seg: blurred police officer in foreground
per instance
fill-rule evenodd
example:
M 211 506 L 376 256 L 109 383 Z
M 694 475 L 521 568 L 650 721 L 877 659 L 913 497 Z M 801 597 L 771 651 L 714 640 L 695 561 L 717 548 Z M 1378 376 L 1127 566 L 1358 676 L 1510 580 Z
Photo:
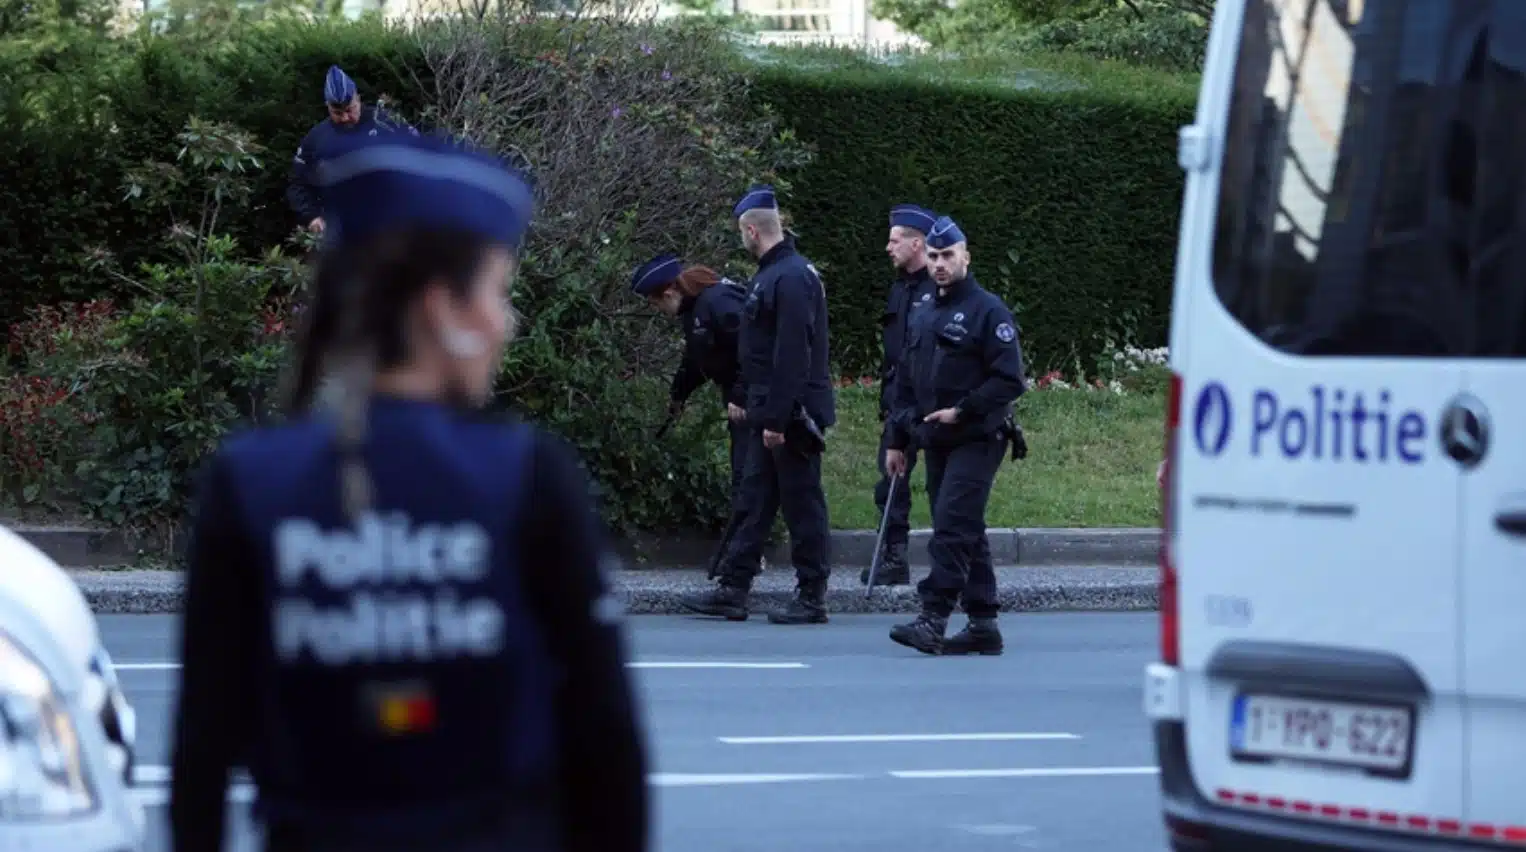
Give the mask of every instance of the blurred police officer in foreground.
M 772 187 L 760 185 L 752 187 L 734 208 L 743 243 L 760 263 L 745 305 L 741 339 L 742 372 L 747 386 L 746 421 L 749 427 L 749 448 L 742 486 L 746 510 L 721 567 L 718 588 L 683 601 L 690 611 L 741 621 L 749 617 L 748 596 L 758 570 L 766 537 L 781 507 L 788 527 L 798 591 L 786 609 L 768 614 L 775 624 L 826 623 L 829 517 L 820 475 L 825 430 L 835 424 L 835 392 L 830 380 L 828 319 L 824 288 L 812 264 L 796 251 L 793 238 L 785 233 Z
M 931 572 L 918 586 L 923 611 L 913 622 L 893 627 L 890 636 L 898 643 L 929 654 L 1000 654 L 1003 642 L 997 624 L 996 582 L 986 532 L 986 507 L 995 476 L 1013 437 L 1012 404 L 1025 389 L 1017 327 L 1009 310 L 998 297 L 980 287 L 970 272 L 966 237 L 949 217 L 940 217 L 926 237 L 927 258 L 937 291 L 930 307 L 920 309 L 910 328 L 908 343 L 897 376 L 886 469 L 892 476 L 906 472 L 907 450 L 914 445 L 923 448 L 934 531 L 929 546 Z M 969 623 L 965 630 L 945 640 L 946 624 L 961 595 Z
M 287 192 L 288 202 L 302 226 L 313 232 L 323 232 L 325 223 L 323 205 L 319 190 L 314 181 L 314 169 L 325 157 L 335 155 L 359 142 L 356 137 L 376 137 L 380 132 L 402 130 L 416 136 L 417 130 L 389 116 L 378 106 L 363 105 L 354 81 L 338 66 L 331 66 L 325 78 L 324 97 L 329 117 L 315 125 L 303 138 L 294 157 Z
M 691 395 L 708 380 L 717 386 L 726 409 L 730 439 L 731 501 L 732 511 L 719 552 L 711 564 L 711 577 L 715 576 L 725 548 L 742 518 L 740 486 L 748 445 L 745 418 L 746 393 L 739 369 L 738 337 L 747 290 L 742 285 L 722 277 L 709 267 L 695 265 L 685 268 L 677 257 L 662 254 L 635 270 L 630 288 L 662 313 L 679 319 L 685 342 L 683 358 L 670 386 L 669 423 L 678 416 Z
M 494 159 L 440 139 L 399 134 L 327 162 L 321 172 L 331 220 L 298 370 L 290 423 L 250 431 L 228 440 L 206 466 L 190 544 L 170 822 L 176 852 L 220 850 L 228 769 L 243 763 L 255 782 L 268 850 L 460 851 L 465 850 L 646 850 L 648 824 L 644 744 L 625 661 L 620 614 L 603 574 L 610 557 L 574 454 L 565 444 L 525 424 L 490 419 L 481 413 L 514 323 L 506 292 L 532 206 L 528 188 Z M 311 404 L 319 372 L 329 370 L 339 386 L 331 406 Z
M 905 347 L 907 328 L 917 309 L 928 305 L 933 297 L 934 285 L 926 265 L 924 241 L 936 218 L 932 212 L 915 205 L 903 204 L 892 208 L 889 217 L 890 230 L 886 249 L 897 272 L 897 279 L 891 283 L 886 307 L 881 319 L 883 330 L 883 351 L 881 371 L 880 421 L 888 421 L 897 367 Z M 911 494 L 908 479 L 897 483 L 885 530 L 883 559 L 874 579 L 876 585 L 904 585 L 910 583 L 910 571 L 906 553 L 910 527 Z M 885 471 L 884 462 L 890 431 L 888 423 L 883 428 L 877 459 L 881 477 L 875 488 L 875 502 L 879 512 L 884 513 L 892 479 Z M 906 469 L 908 478 L 916 463 L 915 448 L 908 448 Z M 859 581 L 868 584 L 870 571 L 864 568 Z

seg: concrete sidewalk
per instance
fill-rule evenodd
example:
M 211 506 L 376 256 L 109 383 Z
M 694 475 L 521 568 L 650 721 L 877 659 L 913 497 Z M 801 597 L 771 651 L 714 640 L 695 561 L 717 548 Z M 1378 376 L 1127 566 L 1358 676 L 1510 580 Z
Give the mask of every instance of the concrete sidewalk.
M 1086 565 L 1129 565 L 1148 566 L 1156 564 L 1159 539 L 1158 528 L 993 528 L 988 531 L 993 560 L 999 565 L 1028 566 Z M 13 529 L 60 564 L 71 567 L 94 568 L 137 564 L 144 556 L 170 562 L 166 548 L 141 545 L 116 531 L 84 527 L 11 525 Z M 697 568 L 706 565 L 719 541 L 715 536 L 664 536 L 641 534 L 615 542 L 628 567 Z M 876 538 L 875 530 L 840 530 L 832 532 L 831 559 L 834 568 L 857 570 L 868 565 L 872 557 Z M 927 566 L 927 546 L 930 530 L 913 530 L 908 555 L 914 566 Z M 765 557 L 770 564 L 788 564 L 787 539 L 768 548 Z
M 1156 568 L 1099 566 L 1055 566 L 1038 568 L 1013 566 L 997 568 L 999 594 L 1003 611 L 1151 611 L 1158 606 Z M 96 612 L 106 614 L 178 613 L 183 599 L 182 573 L 175 571 L 129 570 L 73 570 L 73 576 Z M 701 572 L 690 569 L 660 569 L 619 570 L 613 578 L 628 612 L 635 614 L 682 614 L 679 597 L 707 589 L 711 585 Z M 919 609 L 913 587 L 878 588 L 870 596 L 858 582 L 858 569 L 833 572 L 828 595 L 829 610 L 838 613 L 911 613 Z M 754 610 L 758 613 L 788 601 L 794 589 L 794 573 L 774 567 L 762 573 L 754 587 Z

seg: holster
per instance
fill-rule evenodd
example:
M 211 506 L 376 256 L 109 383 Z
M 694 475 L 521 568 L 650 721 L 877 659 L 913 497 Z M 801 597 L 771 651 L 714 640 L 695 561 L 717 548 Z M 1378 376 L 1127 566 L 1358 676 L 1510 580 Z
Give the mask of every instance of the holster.
M 825 449 L 825 436 L 823 431 L 802 407 L 797 406 L 791 420 L 784 433 L 785 445 L 792 450 L 807 456 L 822 454 Z

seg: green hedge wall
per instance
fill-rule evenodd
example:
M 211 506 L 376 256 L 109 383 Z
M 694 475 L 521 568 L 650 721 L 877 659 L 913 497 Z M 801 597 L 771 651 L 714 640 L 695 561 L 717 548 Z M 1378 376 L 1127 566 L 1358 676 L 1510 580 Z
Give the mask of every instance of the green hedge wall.
M 891 274 L 885 251 L 887 210 L 893 203 L 919 203 L 954 217 L 969 238 L 976 280 L 1006 298 L 1018 316 L 1031 371 L 1072 364 L 1078 356 L 1086 369 L 1109 342 L 1165 345 L 1182 179 L 1174 158 L 1176 128 L 1190 120 L 1192 101 L 1177 94 L 1129 96 L 1112 92 L 1019 90 L 1011 85 L 936 81 L 865 70 L 798 71 L 770 69 L 757 82 L 757 91 L 817 153 L 786 202 L 805 251 L 823 271 L 831 303 L 834 354 L 843 367 L 869 372 L 878 359 L 878 322 Z
M 1190 118 L 1191 98 L 1181 86 L 1161 93 L 1085 85 L 1060 91 L 1015 85 L 1012 79 L 966 82 L 871 67 L 827 68 L 816 62 L 739 65 L 754 78 L 751 93 L 815 150 L 813 162 L 788 176 L 791 189 L 784 202 L 805 249 L 823 271 L 831 297 L 834 351 L 841 373 L 870 374 L 877 364 L 879 311 L 891 273 L 883 251 L 888 206 L 916 202 L 955 216 L 970 237 L 977 278 L 1007 298 L 1019 316 L 1031 370 L 1089 363 L 1110 342 L 1164 343 L 1181 181 L 1174 159 L 1176 128 Z M 103 247 L 129 263 L 152 255 L 162 223 L 145 221 L 121 202 L 123 170 L 156 155 L 190 115 L 238 123 L 269 146 L 270 167 L 260 175 L 260 213 L 232 230 L 249 251 L 282 242 L 293 225 L 283 197 L 287 158 L 306 129 L 322 115 L 313 93 L 327 63 L 340 62 L 357 80 L 370 101 L 383 92 L 415 115 L 429 86 L 415 43 L 395 32 L 357 25 L 350 33 L 328 28 L 255 30 L 221 50 L 213 61 L 186 59 L 171 41 L 147 38 L 30 58 L 10 49 L 0 54 L 0 83 L 9 86 L 0 120 L 23 131 L 0 140 L 0 215 L 1 323 L 15 322 L 32 304 L 93 296 L 111 285 L 90 267 L 88 249 Z M 24 93 L 42 79 L 71 78 L 70 86 L 49 88 L 55 101 L 40 108 Z

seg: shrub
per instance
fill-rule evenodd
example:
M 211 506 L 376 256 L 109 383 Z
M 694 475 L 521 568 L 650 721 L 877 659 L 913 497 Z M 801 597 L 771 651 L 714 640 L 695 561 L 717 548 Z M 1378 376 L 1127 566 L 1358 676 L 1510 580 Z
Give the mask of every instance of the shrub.
M 1153 8 L 1146 14 L 1137 15 L 1126 9 L 1113 9 L 1095 17 L 1080 19 L 1061 19 L 1032 28 L 1017 38 L 1014 43 L 1021 49 L 1057 52 L 1071 52 L 1100 59 L 1125 61 L 1140 65 L 1174 71 L 1195 72 L 1201 69 L 1206 49 L 1208 28 L 1203 19 L 1194 14 L 1170 8 Z

